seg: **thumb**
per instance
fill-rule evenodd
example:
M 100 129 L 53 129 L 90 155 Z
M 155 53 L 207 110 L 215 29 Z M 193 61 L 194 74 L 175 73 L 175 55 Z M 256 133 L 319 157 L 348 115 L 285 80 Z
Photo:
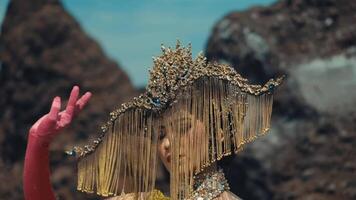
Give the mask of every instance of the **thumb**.
M 61 100 L 58 96 L 54 98 L 50 111 L 43 119 L 39 124 L 36 131 L 38 135 L 43 135 L 41 136 L 48 135 L 54 133 L 55 133 L 56 129 L 55 129 L 58 118 L 58 114 L 61 106 Z

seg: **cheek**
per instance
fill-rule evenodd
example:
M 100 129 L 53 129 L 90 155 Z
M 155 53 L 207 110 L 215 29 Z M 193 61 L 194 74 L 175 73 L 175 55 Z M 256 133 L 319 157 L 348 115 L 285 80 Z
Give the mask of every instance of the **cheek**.
M 159 143 L 158 146 L 158 154 L 161 159 L 165 158 L 164 157 L 164 152 L 165 154 L 164 149 L 163 143 Z
M 203 141 L 206 139 L 206 136 L 203 124 L 199 123 L 198 123 L 195 128 L 194 131 L 195 136 L 197 140 L 202 142 Z
M 203 145 L 205 144 L 205 140 L 206 141 L 208 136 L 205 134 L 205 130 L 203 124 L 199 123 L 198 123 L 194 130 L 194 132 L 195 133 L 191 134 L 195 136 L 192 138 L 190 138 L 198 144 L 196 145 L 194 145 L 194 150 L 197 152 L 204 151 Z
M 167 156 L 169 152 L 168 152 L 163 143 L 164 142 L 160 143 L 159 142 L 158 149 L 158 155 L 161 161 L 166 169 L 167 170 L 170 172 L 170 161 L 169 163 L 168 158 Z

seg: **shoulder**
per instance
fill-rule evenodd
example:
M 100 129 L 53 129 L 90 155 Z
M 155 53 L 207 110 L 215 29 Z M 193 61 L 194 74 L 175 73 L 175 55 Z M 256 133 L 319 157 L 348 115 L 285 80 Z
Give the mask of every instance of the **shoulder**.
M 109 198 L 105 199 L 106 200 L 136 200 L 137 198 L 137 194 L 131 193 L 127 194 L 122 194 L 122 195 Z
M 220 196 L 219 194 L 219 197 L 215 199 L 217 200 L 243 200 L 237 196 L 236 195 L 229 191 L 227 191 L 223 192 Z
M 134 200 L 141 199 L 158 200 L 169 200 L 169 198 L 165 197 L 163 193 L 161 191 L 157 190 L 153 190 L 152 192 L 138 193 L 140 194 L 133 193 L 123 194 L 119 196 L 108 198 L 104 200 Z M 137 196 L 138 195 L 141 197 L 137 198 Z

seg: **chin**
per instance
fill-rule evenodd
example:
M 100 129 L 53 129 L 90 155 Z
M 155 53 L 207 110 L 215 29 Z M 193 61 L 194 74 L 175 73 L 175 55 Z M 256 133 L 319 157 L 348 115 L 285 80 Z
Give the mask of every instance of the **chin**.
M 164 165 L 167 171 L 170 172 L 170 167 L 171 163 L 169 162 L 165 162 Z

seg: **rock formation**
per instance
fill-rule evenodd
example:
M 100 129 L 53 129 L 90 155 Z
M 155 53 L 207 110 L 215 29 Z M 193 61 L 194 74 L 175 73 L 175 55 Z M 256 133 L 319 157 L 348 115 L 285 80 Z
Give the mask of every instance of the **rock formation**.
M 48 112 L 51 100 L 57 95 L 61 96 L 63 100 L 67 100 L 72 86 L 76 84 L 80 86 L 83 92 L 91 91 L 93 96 L 89 104 L 76 120 L 71 127 L 58 137 L 52 146 L 51 159 L 51 165 L 53 173 L 52 179 L 56 193 L 61 199 L 85 199 L 80 193 L 75 191 L 75 162 L 64 155 L 63 151 L 91 137 L 94 138 L 99 131 L 101 123 L 107 120 L 109 112 L 117 107 L 123 102 L 131 98 L 136 92 L 127 76 L 114 61 L 108 59 L 98 44 L 84 32 L 78 23 L 71 15 L 67 13 L 58 0 L 10 0 L 1 30 L 0 41 L 0 111 L 0 178 L 2 182 L 0 189 L 0 199 L 23 199 L 22 188 L 22 166 L 27 140 L 27 132 L 30 127 L 39 117 Z M 62 102 L 63 107 L 67 102 Z
M 233 12 L 227 15 L 216 24 L 208 41 L 206 53 L 208 59 L 231 64 L 241 73 L 255 83 L 261 83 L 276 75 L 287 74 L 286 83 L 277 92 L 274 110 L 274 121 L 271 134 L 255 144 L 240 156 L 254 159 L 263 167 L 251 169 L 250 164 L 242 163 L 236 165 L 252 175 L 244 180 L 246 185 L 254 184 L 256 187 L 249 190 L 237 189 L 237 193 L 243 193 L 242 198 L 247 199 L 254 199 L 257 191 L 269 191 L 273 196 L 264 195 L 262 199 L 356 199 L 355 178 L 356 152 L 350 147 L 356 143 L 356 136 L 354 124 L 356 109 L 355 105 L 356 97 L 356 75 L 356 27 L 353 23 L 356 19 L 356 2 L 351 0 L 281 0 L 268 7 L 257 7 L 241 12 Z M 263 171 L 266 175 L 256 183 L 248 180 L 254 177 Z

